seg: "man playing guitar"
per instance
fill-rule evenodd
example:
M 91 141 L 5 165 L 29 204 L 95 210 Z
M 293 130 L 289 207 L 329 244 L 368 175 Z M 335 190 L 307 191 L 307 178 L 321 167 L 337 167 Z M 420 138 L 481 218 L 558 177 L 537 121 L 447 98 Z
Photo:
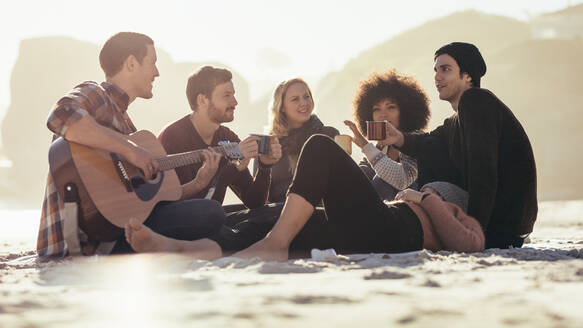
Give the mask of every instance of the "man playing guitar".
M 108 39 L 102 48 L 99 56 L 101 67 L 105 73 L 106 81 L 99 84 L 95 82 L 83 82 L 58 101 L 48 117 L 47 126 L 55 134 L 54 139 L 62 137 L 73 145 L 77 144 L 109 153 L 116 154 L 140 170 L 146 180 L 155 179 L 159 172 L 159 157 L 164 154 L 153 154 L 151 150 L 134 142 L 129 135 L 137 130 L 127 113 L 128 106 L 138 97 L 148 99 L 152 97 L 152 83 L 159 74 L 156 64 L 156 52 L 152 39 L 145 35 L 131 32 L 121 32 Z M 217 232 L 224 222 L 224 211 L 217 201 L 202 199 L 190 199 L 198 190 L 196 179 L 179 188 L 169 200 L 184 199 L 180 201 L 158 203 L 145 219 L 144 224 L 160 234 L 177 239 L 195 240 L 209 236 Z M 63 230 L 65 219 L 63 192 L 56 183 L 51 168 L 47 180 L 37 243 L 37 254 L 42 257 L 68 255 L 70 246 L 65 239 Z M 100 241 L 94 239 L 92 235 L 86 231 L 78 230 L 83 254 L 93 254 Z M 216 170 L 220 155 L 206 150 L 202 154 L 205 160 L 201 173 Z M 112 252 L 122 252 L 129 249 L 123 237 L 123 223 L 116 223 L 119 228 L 119 237 Z M 205 239 L 201 239 L 202 252 L 206 251 Z

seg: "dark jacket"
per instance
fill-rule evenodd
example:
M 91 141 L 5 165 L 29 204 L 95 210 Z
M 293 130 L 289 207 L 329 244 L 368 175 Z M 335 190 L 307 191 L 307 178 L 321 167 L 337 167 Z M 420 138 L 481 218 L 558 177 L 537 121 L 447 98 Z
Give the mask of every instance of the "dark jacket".
M 400 150 L 416 158 L 423 140 L 428 135 L 439 137 L 447 146 L 450 160 L 460 174 L 460 185 L 470 193 L 468 214 L 476 218 L 480 223 L 487 235 L 498 232 L 518 236 L 532 232 L 537 214 L 537 197 L 535 160 L 530 142 L 522 126 L 510 109 L 489 90 L 478 88 L 471 88 L 463 93 L 460 100 L 457 113 L 446 119 L 443 124 L 428 134 L 405 134 L 405 144 Z

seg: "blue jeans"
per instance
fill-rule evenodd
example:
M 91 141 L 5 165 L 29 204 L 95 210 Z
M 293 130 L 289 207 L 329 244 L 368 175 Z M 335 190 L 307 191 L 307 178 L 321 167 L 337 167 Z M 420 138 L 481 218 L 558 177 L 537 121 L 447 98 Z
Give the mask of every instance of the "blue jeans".
M 143 224 L 156 232 L 170 238 L 182 240 L 195 240 L 208 237 L 217 233 L 223 224 L 225 219 L 225 213 L 220 203 L 214 200 L 200 199 L 193 199 L 189 200 L 170 202 L 161 202 L 154 207 L 151 214 Z M 116 244 L 112 252 L 114 254 L 134 252 L 123 236 Z

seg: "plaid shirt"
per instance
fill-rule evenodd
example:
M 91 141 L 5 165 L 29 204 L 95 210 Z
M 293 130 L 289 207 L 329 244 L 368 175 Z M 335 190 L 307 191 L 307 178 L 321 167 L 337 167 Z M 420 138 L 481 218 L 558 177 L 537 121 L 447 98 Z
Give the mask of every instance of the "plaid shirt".
M 50 114 L 47 121 L 48 128 L 54 133 L 53 140 L 64 135 L 68 128 L 86 115 L 92 116 L 98 124 L 102 125 L 124 134 L 129 134 L 137 130 L 126 112 L 130 97 L 120 88 L 114 84 L 107 82 L 99 84 L 89 81 L 80 84 L 57 102 Z M 58 193 L 49 170 L 47 180 L 44 201 L 43 201 L 37 245 L 37 252 L 40 257 L 55 256 L 67 256 L 68 250 L 63 234 L 64 204 Z

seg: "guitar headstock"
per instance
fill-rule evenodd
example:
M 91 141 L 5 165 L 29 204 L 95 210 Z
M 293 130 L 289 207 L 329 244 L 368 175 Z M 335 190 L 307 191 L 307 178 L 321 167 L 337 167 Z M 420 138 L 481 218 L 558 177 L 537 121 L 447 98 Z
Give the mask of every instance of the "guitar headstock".
M 228 159 L 231 160 L 239 161 L 243 159 L 244 158 L 242 153 L 239 147 L 238 143 L 234 142 L 226 141 L 220 141 L 218 144 L 222 154 Z

